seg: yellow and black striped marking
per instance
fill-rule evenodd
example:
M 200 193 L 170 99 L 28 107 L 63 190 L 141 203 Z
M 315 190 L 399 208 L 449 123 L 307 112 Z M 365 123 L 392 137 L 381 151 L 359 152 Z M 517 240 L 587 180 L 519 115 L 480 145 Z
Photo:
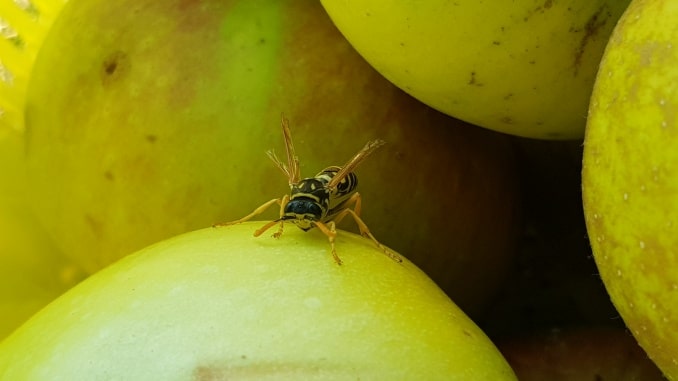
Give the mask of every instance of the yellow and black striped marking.
M 287 159 L 287 164 L 282 162 L 273 151 L 267 151 L 268 155 L 277 167 L 287 176 L 290 187 L 290 194 L 270 200 L 262 205 L 247 216 L 235 221 L 214 225 L 221 226 L 234 224 L 246 221 L 263 212 L 274 204 L 278 204 L 280 208 L 280 218 L 268 223 L 253 233 L 257 237 L 274 225 L 279 224 L 278 231 L 272 235 L 277 238 L 282 235 L 284 221 L 290 221 L 306 232 L 315 226 L 328 237 L 331 247 L 331 253 L 336 263 L 340 265 L 343 261 L 337 256 L 334 242 L 336 237 L 336 225 L 347 215 L 351 215 L 359 228 L 361 235 L 368 238 L 388 256 L 398 262 L 402 262 L 401 258 L 376 240 L 360 217 L 361 203 L 361 198 L 357 190 L 357 177 L 353 171 L 360 162 L 385 143 L 381 140 L 370 141 L 347 163 L 343 167 L 332 166 L 325 169 L 312 178 L 300 178 L 299 160 L 295 152 L 287 119 L 283 117 L 281 123 L 286 147 Z

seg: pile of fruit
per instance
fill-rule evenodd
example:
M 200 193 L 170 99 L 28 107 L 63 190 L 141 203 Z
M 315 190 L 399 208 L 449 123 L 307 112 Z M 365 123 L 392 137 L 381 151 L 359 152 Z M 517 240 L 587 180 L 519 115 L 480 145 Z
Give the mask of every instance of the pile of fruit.
M 310 0 L 15 0 L 0 7 L 0 380 L 166 380 L 297 379 L 482 380 L 678 380 L 678 181 L 673 171 L 678 165 L 678 64 L 678 4 L 640 0 L 521 0 L 505 4 L 469 0 L 413 2 Z M 357 185 L 351 176 L 326 189 L 330 207 L 316 217 L 303 213 L 323 208 L 322 198 L 307 198 L 308 210 L 289 208 L 287 218 L 318 218 L 306 232 L 285 219 L 256 238 L 253 233 L 281 217 L 289 196 L 317 194 L 294 176 L 297 160 L 302 179 L 313 177 L 328 166 L 344 166 L 366 141 L 386 141 L 355 168 L 360 196 L 344 197 L 341 190 Z M 343 206 L 355 211 L 386 251 L 367 236 L 348 210 L 334 233 L 332 218 Z M 297 149 L 292 154 L 279 125 L 283 113 Z M 268 208 L 242 224 L 218 225 L 241 218 L 268 202 Z

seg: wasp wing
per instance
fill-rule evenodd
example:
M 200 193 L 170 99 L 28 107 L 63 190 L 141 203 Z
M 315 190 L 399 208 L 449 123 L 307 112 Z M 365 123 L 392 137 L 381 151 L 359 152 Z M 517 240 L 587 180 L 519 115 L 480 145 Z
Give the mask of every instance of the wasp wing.
M 335 189 L 340 182 L 350 173 L 354 171 L 358 164 L 380 147 L 386 143 L 380 139 L 375 139 L 377 140 L 368 141 L 364 147 L 355 155 L 343 166 L 341 168 L 330 181 L 327 185 L 329 189 Z
M 288 181 L 290 185 L 298 183 L 301 177 L 300 174 L 299 160 L 296 154 L 293 144 L 288 120 L 282 114 L 281 119 L 281 125 L 283 132 L 283 137 L 285 142 L 287 158 L 287 164 L 283 163 L 277 156 L 273 150 L 270 150 L 266 152 L 268 156 L 281 171 L 288 177 Z

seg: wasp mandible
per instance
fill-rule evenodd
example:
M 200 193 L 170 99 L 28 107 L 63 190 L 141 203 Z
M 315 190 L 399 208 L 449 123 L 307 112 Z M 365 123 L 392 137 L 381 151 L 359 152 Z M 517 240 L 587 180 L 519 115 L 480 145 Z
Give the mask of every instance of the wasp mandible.
M 402 262 L 401 257 L 380 243 L 373 235 L 360 217 L 361 207 L 361 197 L 357 190 L 357 176 L 353 172 L 356 166 L 386 142 L 378 139 L 370 141 L 342 167 L 331 166 L 324 169 L 314 177 L 301 179 L 299 163 L 293 144 L 288 120 L 282 115 L 281 123 L 286 150 L 287 164 L 280 160 L 272 149 L 266 152 L 275 165 L 287 176 L 290 188 L 290 194 L 266 202 L 244 217 L 234 221 L 214 225 L 215 227 L 235 224 L 247 221 L 265 211 L 274 204 L 280 205 L 280 217 L 268 223 L 253 233 L 256 238 L 275 225 L 279 224 L 278 231 L 272 235 L 277 238 L 282 235 L 284 222 L 290 221 L 306 232 L 315 227 L 327 236 L 331 247 L 331 255 L 338 265 L 343 264 L 335 250 L 336 226 L 345 216 L 350 215 L 358 226 L 361 235 L 369 239 L 389 257 L 398 262 Z

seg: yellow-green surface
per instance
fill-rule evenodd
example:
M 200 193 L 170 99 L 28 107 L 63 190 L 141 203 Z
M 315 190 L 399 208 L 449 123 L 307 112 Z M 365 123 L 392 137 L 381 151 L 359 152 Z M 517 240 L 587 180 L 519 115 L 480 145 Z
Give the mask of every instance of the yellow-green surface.
M 14 129 L 0 129 L 0 340 L 39 309 L 77 282 L 81 276 L 77 269 L 68 262 L 55 246 L 33 214 L 26 198 L 25 166 L 23 160 L 23 145 L 22 134 Z
M 671 380 L 678 379 L 678 268 L 678 88 L 678 3 L 669 1 L 650 1 L 636 0 L 631 5 L 615 30 L 601 66 L 592 100 L 584 153 L 583 187 L 586 218 L 590 239 L 601 275 L 615 305 L 628 326 L 641 345 Z
M 338 266 L 331 257 L 326 237 L 316 230 L 305 232 L 290 226 L 279 240 L 266 235 L 255 239 L 251 233 L 265 222 L 250 222 L 239 225 L 201 230 L 164 241 L 127 257 L 84 281 L 34 317 L 0 346 L 0 380 L 34 380 L 118 379 L 131 380 L 262 379 L 367 380 L 371 379 L 472 380 L 515 380 L 515 376 L 492 343 L 424 274 L 409 262 L 398 263 L 387 257 L 369 241 L 357 235 L 340 232 L 336 247 L 344 265 Z
M 487 128 L 520 136 L 550 139 L 576 139 L 583 135 L 587 107 L 598 63 L 612 28 L 629 1 L 625 0 L 572 0 L 562 1 L 524 0 L 505 2 L 466 0 L 456 1 L 435 0 L 426 2 L 371 0 L 322 0 L 323 4 L 337 26 L 357 50 L 382 74 L 398 86 L 422 101 L 453 116 Z

